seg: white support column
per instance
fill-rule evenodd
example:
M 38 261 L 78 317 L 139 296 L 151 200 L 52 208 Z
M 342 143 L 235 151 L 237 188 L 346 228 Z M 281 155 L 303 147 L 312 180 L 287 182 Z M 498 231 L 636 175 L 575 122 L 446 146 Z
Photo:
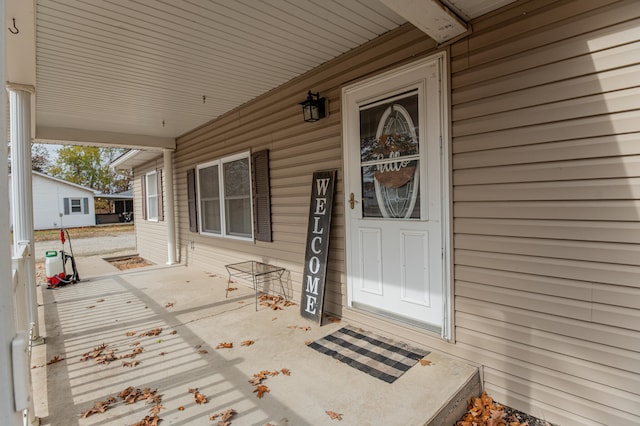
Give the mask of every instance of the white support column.
M 22 425 L 22 413 L 15 410 L 12 364 L 12 341 L 16 334 L 15 314 L 13 282 L 12 276 L 9 222 L 9 204 L 7 162 L 6 127 L 6 103 L 4 99 L 0 104 L 0 164 L 4 166 L 0 171 L 0 227 L 0 294 L 4 295 L 0 299 L 0 383 L 4 384 L 0 388 L 0 417 L 3 423 L 12 426 Z M 5 83 L 5 29 L 0 34 L 0 58 L 3 65 L 0 69 L 0 81 Z M 5 23 L 5 7 L 4 0 L 0 0 L 0 22 Z
M 175 224 L 174 194 L 173 181 L 173 151 L 166 148 L 163 152 L 164 167 L 165 205 L 165 211 L 164 215 L 167 227 L 167 241 L 168 257 L 167 264 L 172 265 L 177 263 L 176 258 L 176 247 Z
M 9 94 L 10 116 L 11 163 L 12 171 L 12 197 L 11 204 L 13 208 L 13 233 L 14 255 L 18 254 L 21 245 L 29 244 L 29 256 L 26 261 L 27 289 L 29 320 L 33 325 L 33 333 L 32 337 L 34 341 L 40 338 L 37 309 L 34 248 L 33 244 L 34 238 L 31 148 L 31 95 L 34 91 L 33 86 L 8 83 L 7 87 Z

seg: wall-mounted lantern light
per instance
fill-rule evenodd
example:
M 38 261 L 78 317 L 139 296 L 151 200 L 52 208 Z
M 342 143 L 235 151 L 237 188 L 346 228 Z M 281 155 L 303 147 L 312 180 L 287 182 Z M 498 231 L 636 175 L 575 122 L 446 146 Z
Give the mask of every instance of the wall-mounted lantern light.
M 325 117 L 325 98 L 320 98 L 319 93 L 315 93 L 315 94 L 308 90 L 308 94 L 306 100 L 300 103 L 302 107 L 305 122 L 314 122 L 320 119 Z

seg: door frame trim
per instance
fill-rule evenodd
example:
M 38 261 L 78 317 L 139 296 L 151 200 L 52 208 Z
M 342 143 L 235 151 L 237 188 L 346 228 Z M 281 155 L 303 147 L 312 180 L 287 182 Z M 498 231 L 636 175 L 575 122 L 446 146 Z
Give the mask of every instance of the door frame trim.
M 346 139 L 349 134 L 351 123 L 349 111 L 352 93 L 371 87 L 387 83 L 434 61 L 438 61 L 440 76 L 440 118 L 440 143 L 441 147 L 440 166 L 440 175 L 442 259 L 441 263 L 443 284 L 443 316 L 440 337 L 447 341 L 453 341 L 453 293 L 452 278 L 451 229 L 451 186 L 450 119 L 450 89 L 448 67 L 448 52 L 444 50 L 421 59 L 349 85 L 342 88 L 341 97 L 343 148 L 343 179 L 347 179 L 347 172 L 350 159 L 349 151 Z M 351 284 L 349 276 L 350 268 L 351 248 L 354 243 L 351 239 L 351 226 L 347 210 L 349 203 L 349 190 L 345 187 L 344 191 L 345 203 L 345 226 L 346 230 L 345 247 L 345 273 L 347 296 L 347 309 L 352 309 L 365 314 L 374 315 L 388 320 L 388 316 L 379 316 L 369 310 L 360 309 L 354 305 Z M 423 328 L 425 332 L 434 333 L 427 328 Z

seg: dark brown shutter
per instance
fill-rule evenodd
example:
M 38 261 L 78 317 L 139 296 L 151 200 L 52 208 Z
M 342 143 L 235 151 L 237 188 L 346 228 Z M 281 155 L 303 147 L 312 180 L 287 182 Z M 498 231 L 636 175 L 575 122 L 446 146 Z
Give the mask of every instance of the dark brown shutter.
M 141 204 L 142 210 L 142 217 L 145 221 L 147 219 L 146 192 L 146 176 L 144 175 L 142 176 L 141 177 L 141 196 L 142 206 Z
M 271 242 L 272 240 L 271 222 L 270 199 L 269 159 L 269 150 L 262 150 L 252 154 L 252 172 L 253 194 L 254 225 L 255 240 Z
M 156 172 L 157 186 L 157 205 L 158 217 L 158 221 L 164 221 L 163 197 L 162 174 L 162 169 L 158 169 Z
M 198 232 L 197 215 L 197 203 L 196 190 L 195 173 L 195 169 L 188 169 L 187 172 L 187 185 L 188 199 L 189 221 L 189 227 L 191 232 Z

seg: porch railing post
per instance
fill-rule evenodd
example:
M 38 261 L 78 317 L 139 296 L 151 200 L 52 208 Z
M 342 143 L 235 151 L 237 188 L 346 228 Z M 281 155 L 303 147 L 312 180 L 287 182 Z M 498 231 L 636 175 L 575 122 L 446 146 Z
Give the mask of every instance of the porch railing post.
M 13 208 L 13 233 L 14 255 L 18 254 L 20 242 L 29 241 L 31 245 L 31 249 L 26 261 L 25 271 L 27 284 L 27 293 L 29 320 L 33 325 L 32 336 L 33 340 L 40 339 L 37 307 L 35 273 L 35 258 L 33 254 L 34 229 L 33 210 L 31 147 L 31 95 L 34 91 L 33 86 L 8 83 L 7 87 L 9 94 L 10 116 L 11 166 L 11 178 L 12 195 L 11 204 Z

